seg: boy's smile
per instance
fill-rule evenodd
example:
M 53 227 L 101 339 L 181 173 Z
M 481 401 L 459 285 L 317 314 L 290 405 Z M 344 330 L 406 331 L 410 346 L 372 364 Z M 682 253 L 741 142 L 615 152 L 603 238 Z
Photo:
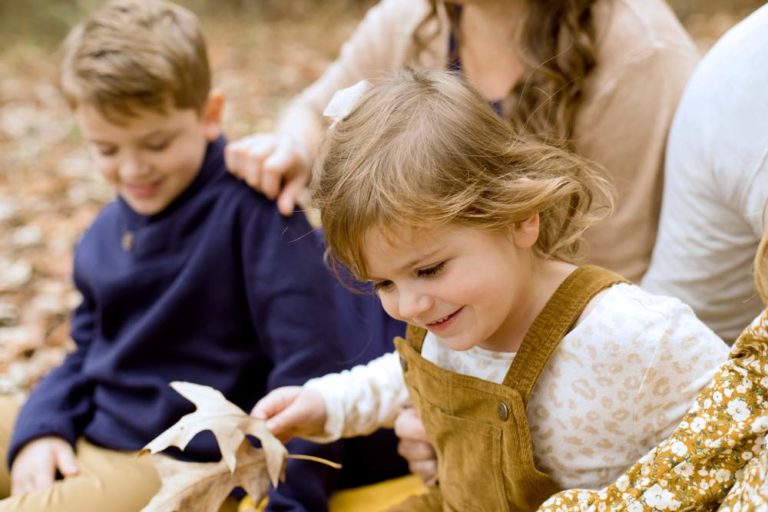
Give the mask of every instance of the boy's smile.
M 534 227 L 527 227 L 525 222 L 508 233 L 496 233 L 485 230 L 454 226 L 429 231 L 397 228 L 384 233 L 378 227 L 370 229 L 365 238 L 364 255 L 370 278 L 374 283 L 384 308 L 390 316 L 430 330 L 444 344 L 454 350 L 466 350 L 475 346 L 500 351 L 514 351 L 527 328 L 532 312 L 537 311 L 539 298 L 533 277 L 531 246 L 538 236 L 538 216 Z
M 221 98 L 212 96 L 202 116 L 193 109 L 169 108 L 165 114 L 147 110 L 138 110 L 134 116 L 106 117 L 93 105 L 83 104 L 77 108 L 75 114 L 84 137 L 88 141 L 92 156 L 99 170 L 134 211 L 144 215 L 153 215 L 162 211 L 189 186 L 197 175 L 202 164 L 207 143 L 220 135 Z

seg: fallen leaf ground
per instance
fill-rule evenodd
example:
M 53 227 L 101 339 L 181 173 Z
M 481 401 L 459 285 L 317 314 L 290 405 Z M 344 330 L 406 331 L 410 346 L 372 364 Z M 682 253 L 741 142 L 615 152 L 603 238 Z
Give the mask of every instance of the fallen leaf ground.
M 34 26 L 23 38 L 0 33 L 0 393 L 23 397 L 35 382 L 73 347 L 68 335 L 68 314 L 80 299 L 70 283 L 72 248 L 79 235 L 113 193 L 92 167 L 67 107 L 53 85 L 56 71 L 53 41 L 35 36 Z M 322 72 L 372 0 L 296 0 L 266 3 L 259 9 L 244 1 L 230 0 L 227 12 L 212 14 L 210 7 L 202 17 L 215 74 L 215 85 L 224 91 L 229 103 L 225 113 L 225 129 L 231 138 L 271 129 L 287 101 Z M 674 0 L 670 1 L 702 50 L 706 50 L 722 33 L 763 2 L 752 0 Z M 8 19 L 0 27 L 7 31 Z

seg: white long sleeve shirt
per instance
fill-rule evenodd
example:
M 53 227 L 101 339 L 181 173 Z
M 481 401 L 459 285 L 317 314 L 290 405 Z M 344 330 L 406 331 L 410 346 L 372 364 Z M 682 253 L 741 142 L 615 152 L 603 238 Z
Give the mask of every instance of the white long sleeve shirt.
M 595 297 L 578 323 L 564 338 L 542 373 L 527 407 L 527 414 L 537 465 L 563 487 L 597 488 L 612 481 L 653 446 L 671 433 L 702 387 L 710 381 L 715 370 L 727 357 L 728 347 L 694 316 L 692 310 L 676 299 L 651 295 L 634 285 L 617 284 Z M 401 408 L 409 401 L 397 353 L 389 353 L 363 366 L 310 381 L 305 385 L 323 394 L 328 412 L 324 441 L 369 433 L 382 426 L 391 426 Z M 476 347 L 460 353 L 441 345 L 438 338 L 429 332 L 422 347 L 422 357 L 444 368 L 498 383 L 502 382 L 515 354 L 493 352 Z

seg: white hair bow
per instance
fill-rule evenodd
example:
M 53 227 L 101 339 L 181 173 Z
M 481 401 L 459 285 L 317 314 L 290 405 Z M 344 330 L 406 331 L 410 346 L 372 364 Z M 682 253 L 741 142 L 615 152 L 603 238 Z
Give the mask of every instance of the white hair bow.
M 360 100 L 371 88 L 372 84 L 366 80 L 362 80 L 352 86 L 336 91 L 323 112 L 323 115 L 331 119 L 334 125 L 351 113 Z

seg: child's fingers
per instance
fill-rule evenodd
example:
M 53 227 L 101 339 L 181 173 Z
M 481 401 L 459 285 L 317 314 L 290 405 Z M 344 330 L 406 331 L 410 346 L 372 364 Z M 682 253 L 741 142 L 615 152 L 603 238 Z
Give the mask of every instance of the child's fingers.
M 29 479 L 22 479 L 18 477 L 12 478 L 11 483 L 11 495 L 14 496 L 27 493 L 34 486 L 31 482 L 31 475 Z
M 431 460 L 415 461 L 409 461 L 409 468 L 410 472 L 420 477 L 424 483 L 429 485 L 436 482 L 437 472 L 437 462 L 436 458 Z
M 298 407 L 293 403 L 279 413 L 273 416 L 267 420 L 267 428 L 276 436 L 284 442 L 298 434 L 301 434 L 301 427 L 306 420 L 307 414 L 303 407 Z
M 420 461 L 430 461 L 436 459 L 436 454 L 431 444 L 427 442 L 401 439 L 398 444 L 398 453 L 408 461 L 412 463 Z
M 11 471 L 11 491 L 13 495 L 23 494 L 47 488 L 54 483 L 57 467 L 66 477 L 78 473 L 78 467 L 74 452 L 68 442 L 58 437 L 47 436 L 31 441 L 22 448 L 13 463 Z
M 410 471 L 419 476 L 426 482 L 434 481 L 437 471 L 437 463 L 435 451 L 429 441 L 420 418 L 413 407 L 409 407 L 400 412 L 395 422 L 395 432 L 399 439 L 398 448 L 398 453 L 408 461 Z
M 285 409 L 295 400 L 301 390 L 300 386 L 288 386 L 276 389 L 258 401 L 251 411 L 251 415 L 260 419 L 267 419 L 271 418 Z
M 416 411 L 413 407 L 409 407 L 402 410 L 398 415 L 395 421 L 394 428 L 396 435 L 402 440 L 429 442 L 422 423 Z
M 38 472 L 32 477 L 31 488 L 23 492 L 34 492 L 34 491 L 46 489 L 53 485 L 54 479 L 54 473 L 49 471 L 47 472 Z
M 71 447 L 67 444 L 64 444 L 56 449 L 55 454 L 55 463 L 59 470 L 65 477 L 74 476 L 79 472 L 79 468 L 75 454 Z
M 53 484 L 55 474 L 53 466 L 46 468 L 44 463 L 41 467 L 24 467 L 12 474 L 11 485 L 11 495 L 17 495 L 24 494 L 46 488 Z
M 324 424 L 324 403 L 322 397 L 315 397 L 315 393 L 298 386 L 277 388 L 257 403 L 252 412 L 253 416 L 267 420 L 267 428 L 276 436 L 284 441 L 294 436 L 311 435 L 321 432 Z
M 11 494 L 16 495 L 28 493 L 52 483 L 54 478 L 55 470 L 49 439 L 38 439 L 27 444 L 20 450 L 13 463 L 11 470 Z

